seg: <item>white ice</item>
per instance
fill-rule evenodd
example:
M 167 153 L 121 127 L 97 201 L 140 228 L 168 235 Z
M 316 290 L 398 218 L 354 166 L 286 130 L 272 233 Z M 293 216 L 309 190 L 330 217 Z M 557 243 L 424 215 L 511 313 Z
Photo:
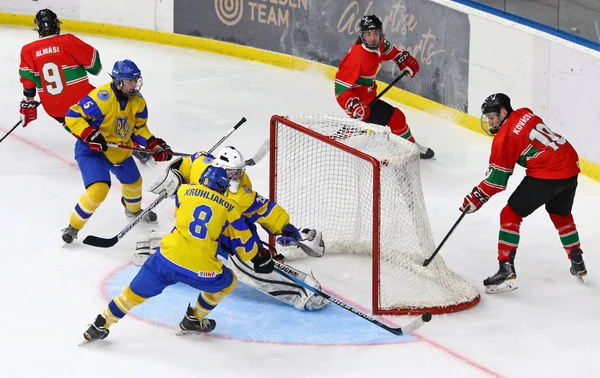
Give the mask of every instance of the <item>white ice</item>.
M 589 272 L 589 286 L 584 286 L 569 274 L 569 264 L 549 217 L 541 209 L 525 220 L 516 264 L 519 290 L 494 296 L 483 294 L 482 280 L 497 271 L 496 252 L 499 212 L 524 173 L 520 170 L 513 176 L 507 191 L 494 197 L 481 211 L 466 217 L 440 252 L 448 266 L 474 283 L 483 295 L 479 306 L 457 314 L 437 316 L 417 332 L 417 341 L 379 345 L 333 346 L 273 344 L 214 337 L 177 338 L 172 327 L 163 327 L 129 316 L 111 328 L 109 339 L 79 348 L 83 331 L 110 299 L 102 290 L 104 278 L 130 262 L 135 240 L 151 229 L 141 224 L 113 248 L 104 250 L 85 246 L 80 242 L 85 235 L 112 236 L 128 223 L 119 201 L 120 187 L 115 180 L 112 191 L 73 245 L 64 248 L 59 234 L 84 188 L 73 155 L 74 139 L 40 109 L 40 118 L 25 129 L 20 127 L 0 144 L 2 263 L 0 269 L 0 376 L 5 377 L 182 377 L 186 376 L 323 377 L 405 376 L 410 377 L 540 377 L 595 376 L 600 370 L 596 361 L 600 328 L 600 292 L 596 273 L 600 263 L 597 219 L 600 212 L 599 184 L 581 176 L 574 211 Z M 109 81 L 108 73 L 116 59 L 133 59 L 141 68 L 144 79 L 143 93 L 149 105 L 149 128 L 179 152 L 207 149 L 244 115 L 249 121 L 228 140 L 250 157 L 268 135 L 270 117 L 274 114 L 343 114 L 333 97 L 333 83 L 316 73 L 299 73 L 248 61 L 165 46 L 91 36 L 81 36 L 100 51 L 105 70 L 90 81 L 97 86 Z M 485 175 L 490 139 L 424 113 L 401 106 L 418 141 L 436 150 L 437 160 L 420 163 L 427 208 L 436 241 L 440 241 L 457 218 L 463 198 Z M 4 135 L 18 119 L 18 105 L 22 90 L 17 74 L 20 48 L 37 37 L 30 29 L 0 27 L 1 109 L 0 135 Z M 314 271 L 326 290 L 351 300 L 367 312 L 369 307 L 368 264 L 360 270 L 343 258 L 327 257 L 320 260 L 305 260 L 297 266 Z M 259 192 L 268 193 L 268 159 L 248 170 Z M 163 230 L 169 230 L 173 225 L 172 204 L 164 202 L 157 208 Z M 264 310 L 258 302 L 255 315 L 237 319 L 241 327 L 252 328 Z M 162 171 L 162 167 L 141 168 L 146 185 Z M 405 325 L 407 317 L 387 317 L 386 321 Z M 271 326 L 286 333 L 286 318 Z M 150 203 L 154 196 L 145 191 L 144 205 Z

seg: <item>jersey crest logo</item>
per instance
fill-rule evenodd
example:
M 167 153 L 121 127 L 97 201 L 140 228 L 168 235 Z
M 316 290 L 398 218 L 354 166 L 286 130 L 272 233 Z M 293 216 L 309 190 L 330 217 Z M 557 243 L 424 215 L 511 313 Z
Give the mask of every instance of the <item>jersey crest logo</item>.
M 127 117 L 123 117 L 121 118 L 117 118 L 116 121 L 115 130 L 115 134 L 119 136 L 121 139 L 125 139 L 128 135 L 129 134 L 130 128 L 128 124 L 128 119 Z
M 106 90 L 100 90 L 99 92 L 98 90 L 97 96 L 99 100 L 105 101 L 109 99 L 109 92 Z

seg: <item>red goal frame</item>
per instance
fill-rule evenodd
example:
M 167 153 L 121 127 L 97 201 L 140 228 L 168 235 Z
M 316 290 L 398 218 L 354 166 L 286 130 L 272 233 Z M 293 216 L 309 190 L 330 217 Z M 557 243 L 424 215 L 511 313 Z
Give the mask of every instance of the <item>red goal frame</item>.
M 276 185 L 277 171 L 276 162 L 278 150 L 277 141 L 277 124 L 279 123 L 291 128 L 344 151 L 368 162 L 373 166 L 373 221 L 372 230 L 373 234 L 372 243 L 372 261 L 371 259 L 372 271 L 371 289 L 372 295 L 372 309 L 374 314 L 381 315 L 413 315 L 428 312 L 435 314 L 450 313 L 465 310 L 478 304 L 480 300 L 480 295 L 469 302 L 445 307 L 433 307 L 408 309 L 404 308 L 392 309 L 380 309 L 379 303 L 380 249 L 380 195 L 381 191 L 380 184 L 380 174 L 381 164 L 379 160 L 367 154 L 339 142 L 332 138 L 320 134 L 279 115 L 273 115 L 270 122 L 270 138 L 269 199 L 273 201 L 277 201 L 276 190 Z M 275 244 L 274 236 L 270 236 L 270 243 Z

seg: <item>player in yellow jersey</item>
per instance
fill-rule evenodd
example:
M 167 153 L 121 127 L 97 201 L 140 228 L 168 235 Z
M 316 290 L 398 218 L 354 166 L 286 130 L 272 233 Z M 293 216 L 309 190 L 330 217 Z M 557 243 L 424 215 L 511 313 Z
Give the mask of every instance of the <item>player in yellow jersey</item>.
M 310 256 L 319 257 L 324 254 L 324 246 L 321 233 L 312 229 L 298 229 L 291 224 L 289 214 L 275 202 L 263 197 L 252 189 L 252 183 L 245 169 L 245 161 L 241 153 L 233 147 L 229 146 L 220 150 L 216 157 L 200 152 L 190 157 L 174 161 L 163 175 L 148 189 L 155 193 L 160 193 L 164 190 L 169 194 L 173 194 L 181 183 L 197 183 L 202 172 L 211 164 L 226 169 L 231 184 L 225 195 L 239 204 L 244 216 L 253 232 L 258 237 L 254 223 L 258 223 L 271 234 L 280 236 L 277 243 L 287 246 L 297 245 Z M 266 276 L 257 274 L 253 269 L 238 258 L 232 257 L 228 265 L 244 283 L 261 291 L 300 310 L 311 310 L 320 309 L 330 302 L 306 290 L 302 287 L 275 273 Z M 140 248 L 134 256 L 134 262 L 139 265 L 150 255 L 157 240 L 156 236 L 137 243 Z M 310 275 L 303 274 L 300 278 L 312 286 L 320 288 L 319 282 Z M 229 256 L 226 251 L 220 250 L 219 254 L 224 257 Z
M 65 118 L 66 124 L 73 134 L 78 137 L 75 148 L 75 157 L 81 172 L 86 191 L 80 198 L 71 215 L 69 225 L 62 232 L 63 242 L 71 243 L 106 197 L 111 183 L 110 172 L 122 183 L 122 201 L 127 217 L 134 218 L 141 212 L 142 186 L 142 178 L 129 149 L 108 149 L 107 142 L 131 147 L 135 142 L 149 149 L 162 151 L 152 156 L 158 162 L 172 159 L 172 150 L 163 140 L 154 136 L 146 125 L 148 114 L 146 103 L 139 91 L 143 83 L 141 72 L 134 62 L 127 60 L 115 62 L 111 76 L 112 82 L 96 88 L 68 110 Z M 152 211 L 145 216 L 145 221 L 152 223 L 157 222 L 157 215 Z
M 194 184 L 181 185 L 176 194 L 175 228 L 163 238 L 161 244 L 156 253 L 149 258 L 127 288 L 118 296 L 113 299 L 84 334 L 84 338 L 88 341 L 104 339 L 109 333 L 108 327 L 124 317 L 132 308 L 161 293 L 165 288 L 178 282 L 184 283 L 201 291 L 194 306 L 188 306 L 185 316 L 179 325 L 183 332 L 211 332 L 216 327 L 216 322 L 206 317 L 226 295 L 234 289 L 237 281 L 235 275 L 229 268 L 225 267 L 217 256 L 217 250 L 219 243 L 226 245 L 242 261 L 252 261 L 255 271 L 269 273 L 273 271 L 274 263 L 269 252 L 261 248 L 258 240 L 248 228 L 238 204 L 224 196 L 229 184 L 227 174 L 223 168 L 208 166 L 199 178 L 200 185 Z

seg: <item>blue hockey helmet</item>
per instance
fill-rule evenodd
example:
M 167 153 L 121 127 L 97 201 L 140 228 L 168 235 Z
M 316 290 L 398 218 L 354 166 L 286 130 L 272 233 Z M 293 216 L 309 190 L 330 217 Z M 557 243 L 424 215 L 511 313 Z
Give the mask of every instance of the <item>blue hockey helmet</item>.
M 133 61 L 125 59 L 125 60 L 115 62 L 112 70 L 111 77 L 116 80 L 135 80 L 141 77 L 141 71 Z
M 218 192 L 222 194 L 226 192 L 229 187 L 230 181 L 225 170 L 222 167 L 208 166 L 201 175 L 200 180 L 200 184 Z
M 114 65 L 112 71 L 110 75 L 112 77 L 113 81 L 117 88 L 127 96 L 131 97 L 141 90 L 142 84 L 143 86 L 143 81 L 140 70 L 134 62 L 126 59 L 127 60 L 117 61 Z M 126 80 L 135 80 L 136 82 L 135 88 L 128 91 L 123 90 L 123 82 Z
M 34 22 L 36 26 L 35 29 L 38 33 L 40 37 L 60 34 L 60 25 L 61 23 L 56 14 L 52 11 L 48 9 L 43 9 L 38 11 L 35 17 Z

